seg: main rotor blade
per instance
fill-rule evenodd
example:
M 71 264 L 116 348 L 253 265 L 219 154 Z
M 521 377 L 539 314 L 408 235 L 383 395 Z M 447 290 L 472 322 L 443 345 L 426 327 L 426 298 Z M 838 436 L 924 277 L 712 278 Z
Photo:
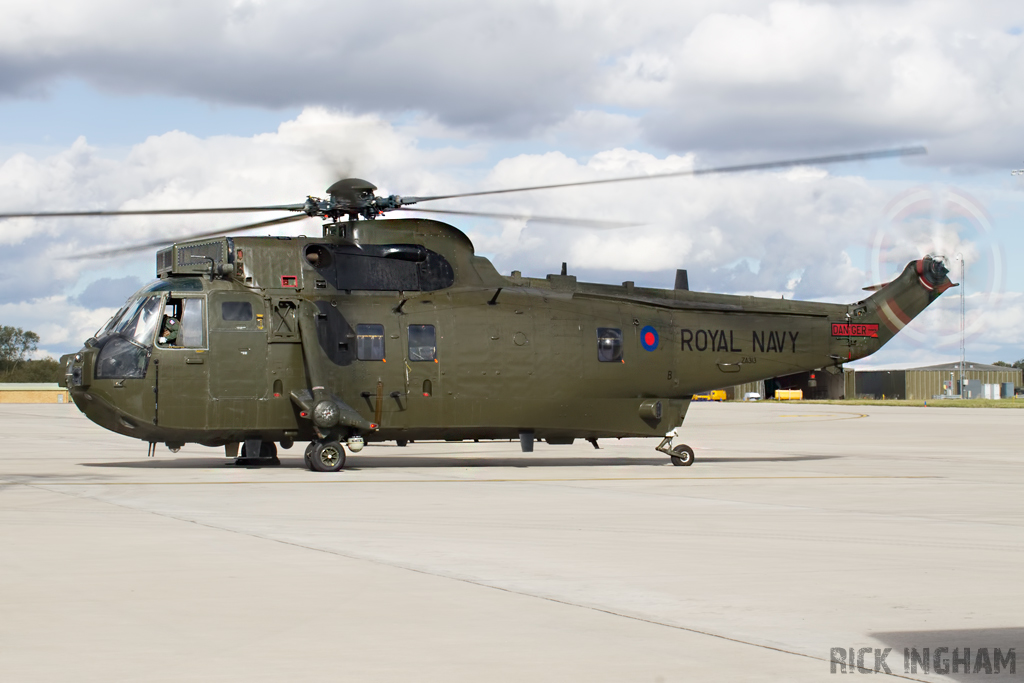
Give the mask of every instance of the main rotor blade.
M 426 209 L 411 207 L 401 207 L 395 210 L 412 212 L 487 217 L 492 218 L 525 220 L 537 222 L 557 224 L 573 227 L 615 229 L 640 225 L 642 224 L 637 222 L 614 221 L 541 216 L 469 211 Z
M 270 211 L 303 211 L 305 204 L 291 204 L 287 205 L 249 207 L 204 208 L 194 209 L 127 210 L 123 211 L 88 211 L 54 212 L 14 213 L 0 213 L 0 219 L 12 218 L 71 217 L 106 216 L 141 215 L 173 215 L 219 213 L 240 213 Z
M 181 241 L 188 241 L 201 238 L 219 236 L 227 233 L 251 230 L 266 226 L 277 225 L 302 220 L 310 217 L 303 214 L 238 226 L 231 228 L 221 228 L 214 230 L 188 234 L 170 238 L 163 238 L 143 243 L 138 243 L 123 247 L 71 255 L 61 260 L 88 259 L 98 259 L 142 251 L 175 243 Z
M 745 164 L 636 176 L 622 177 L 505 189 L 422 197 L 404 197 L 403 202 L 407 204 L 443 199 L 469 197 L 583 186 L 690 176 L 698 176 L 811 165 L 830 164 L 854 161 L 927 154 L 926 148 L 918 146 L 897 149 L 873 151 L 789 160 Z

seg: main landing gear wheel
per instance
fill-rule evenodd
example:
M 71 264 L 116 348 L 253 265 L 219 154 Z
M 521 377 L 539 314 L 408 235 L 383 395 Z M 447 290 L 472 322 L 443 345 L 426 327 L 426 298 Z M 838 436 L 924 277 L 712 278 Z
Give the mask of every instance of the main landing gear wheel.
M 676 454 L 670 456 L 673 466 L 691 466 L 693 463 L 695 458 L 695 454 L 692 448 L 687 445 L 681 444 L 672 448 L 672 452 Z
M 316 442 L 310 442 L 306 448 L 304 454 L 304 463 L 306 468 L 313 471 L 313 467 L 311 459 L 312 454 L 317 444 Z
M 333 441 L 315 445 L 315 446 L 309 458 L 314 471 L 325 472 L 336 472 L 341 470 L 344 466 L 346 458 L 345 448 L 339 443 Z

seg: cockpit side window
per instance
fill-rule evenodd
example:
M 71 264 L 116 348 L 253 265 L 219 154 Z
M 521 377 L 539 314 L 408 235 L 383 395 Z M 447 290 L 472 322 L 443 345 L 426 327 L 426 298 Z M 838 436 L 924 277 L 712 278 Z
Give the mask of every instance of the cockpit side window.
M 166 304 L 158 340 L 158 346 L 170 348 L 205 348 L 205 322 L 203 313 L 204 299 L 197 297 L 187 298 L 169 298 Z
M 188 298 L 183 300 L 181 323 L 181 347 L 200 348 L 205 347 L 203 305 L 204 301 L 200 298 Z

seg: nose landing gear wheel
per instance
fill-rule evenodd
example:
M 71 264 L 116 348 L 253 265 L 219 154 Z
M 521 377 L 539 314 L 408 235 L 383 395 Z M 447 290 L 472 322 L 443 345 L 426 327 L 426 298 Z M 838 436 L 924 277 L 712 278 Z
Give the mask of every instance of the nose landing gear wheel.
M 695 454 L 692 448 L 683 444 L 673 447 L 672 451 L 675 455 L 670 456 L 673 466 L 691 466 L 693 463 L 695 458 Z
M 339 471 L 344 467 L 346 456 L 344 447 L 339 442 L 328 442 L 315 445 L 309 457 L 313 470 L 321 472 L 335 472 Z

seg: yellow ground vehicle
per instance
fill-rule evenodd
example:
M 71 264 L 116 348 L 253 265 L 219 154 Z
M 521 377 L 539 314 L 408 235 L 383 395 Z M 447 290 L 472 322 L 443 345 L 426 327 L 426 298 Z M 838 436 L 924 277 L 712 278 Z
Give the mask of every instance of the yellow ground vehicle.
M 693 395 L 692 401 L 714 401 L 721 402 L 725 401 L 727 397 L 725 391 L 721 389 L 717 389 L 706 393 Z

